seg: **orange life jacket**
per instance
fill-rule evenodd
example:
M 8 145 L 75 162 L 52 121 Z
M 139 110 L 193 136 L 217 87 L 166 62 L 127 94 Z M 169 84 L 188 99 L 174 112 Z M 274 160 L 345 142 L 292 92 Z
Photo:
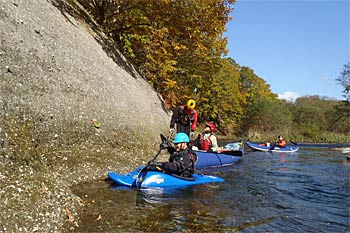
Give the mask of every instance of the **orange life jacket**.
M 283 138 L 283 140 L 277 142 L 277 145 L 280 147 L 285 147 L 286 146 L 286 142 Z

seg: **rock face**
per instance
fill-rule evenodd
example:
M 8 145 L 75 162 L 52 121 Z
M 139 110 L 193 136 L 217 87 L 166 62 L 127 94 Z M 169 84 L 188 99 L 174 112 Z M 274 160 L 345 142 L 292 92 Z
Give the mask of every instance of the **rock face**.
M 53 231 L 60 229 L 67 216 L 72 224 L 78 224 L 74 216 L 79 210 L 79 200 L 69 189 L 71 184 L 106 176 L 109 170 L 124 172 L 152 158 L 158 142 L 160 133 L 165 133 L 168 128 L 171 114 L 165 107 L 162 99 L 125 59 L 113 47 L 106 37 L 94 27 L 85 23 L 81 12 L 74 11 L 66 1 L 29 0 L 0 0 L 0 189 L 0 197 L 3 201 L 0 205 L 0 231 L 16 231 L 21 230 L 36 231 Z

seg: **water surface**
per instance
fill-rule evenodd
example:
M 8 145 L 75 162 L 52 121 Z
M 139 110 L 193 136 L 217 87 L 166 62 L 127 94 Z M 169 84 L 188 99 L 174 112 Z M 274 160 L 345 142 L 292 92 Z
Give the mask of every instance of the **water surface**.
M 296 153 L 275 153 L 246 151 L 245 155 L 239 163 L 231 166 L 201 170 L 204 173 L 220 176 L 226 179 L 224 183 L 202 185 L 173 190 L 155 189 L 148 189 L 140 190 L 123 187 L 114 186 L 104 181 L 81 185 L 75 187 L 75 192 L 84 199 L 85 209 L 81 217 L 83 221 L 76 232 L 237 232 L 349 232 L 349 201 L 349 185 L 350 163 L 341 152 L 329 150 L 327 145 L 305 145 Z

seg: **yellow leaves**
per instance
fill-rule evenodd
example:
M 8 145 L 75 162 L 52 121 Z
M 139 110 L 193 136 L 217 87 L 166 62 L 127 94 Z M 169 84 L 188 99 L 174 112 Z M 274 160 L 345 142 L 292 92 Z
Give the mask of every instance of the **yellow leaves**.
M 203 51 L 207 51 L 208 50 L 207 47 L 206 47 L 202 44 L 198 44 L 196 45 L 197 51 L 199 50 Z
M 173 45 L 174 50 L 178 50 L 176 51 L 181 50 L 187 50 L 187 46 L 179 44 L 174 44 L 176 45 Z
M 164 85 L 165 85 L 170 88 L 173 88 L 177 86 L 178 85 L 177 82 L 169 79 L 168 79 L 164 81 Z

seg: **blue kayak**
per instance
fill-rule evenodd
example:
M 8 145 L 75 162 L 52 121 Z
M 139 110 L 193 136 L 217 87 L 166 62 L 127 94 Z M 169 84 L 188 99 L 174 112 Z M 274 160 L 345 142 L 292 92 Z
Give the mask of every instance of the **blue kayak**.
M 241 143 L 239 148 L 238 149 L 238 150 L 229 149 L 225 149 L 219 152 L 210 152 L 198 150 L 192 150 L 196 153 L 197 157 L 197 161 L 195 165 L 195 168 L 200 169 L 200 168 L 209 167 L 217 167 L 231 165 L 238 162 L 242 157 L 244 153 L 244 147 L 242 143 Z
M 117 184 L 119 185 L 132 187 L 136 187 L 136 180 L 140 171 L 146 166 L 141 166 L 137 168 L 129 173 L 125 174 L 121 174 L 114 172 L 110 172 L 108 173 L 108 177 Z
M 145 166 L 141 166 L 127 174 L 120 174 L 113 172 L 108 172 L 108 177 L 114 182 L 119 185 L 124 186 L 143 188 L 148 187 L 170 187 L 185 186 L 201 184 L 216 182 L 224 182 L 224 179 L 215 176 L 198 174 L 193 174 L 191 178 L 186 178 L 174 175 L 166 174 L 161 172 L 153 171 L 148 171 L 143 167 Z
M 182 186 L 195 185 L 216 182 L 224 182 L 224 179 L 215 176 L 198 174 L 193 174 L 192 177 L 188 178 L 167 174 L 161 172 L 153 171 L 142 171 L 136 180 L 136 186 L 140 188 L 151 187 L 169 187 Z
M 252 143 L 247 141 L 246 144 L 246 145 L 252 149 L 259 151 L 268 152 L 283 152 L 288 153 L 295 152 L 299 150 L 299 147 L 297 146 L 288 146 L 288 145 L 285 147 L 269 146 Z

